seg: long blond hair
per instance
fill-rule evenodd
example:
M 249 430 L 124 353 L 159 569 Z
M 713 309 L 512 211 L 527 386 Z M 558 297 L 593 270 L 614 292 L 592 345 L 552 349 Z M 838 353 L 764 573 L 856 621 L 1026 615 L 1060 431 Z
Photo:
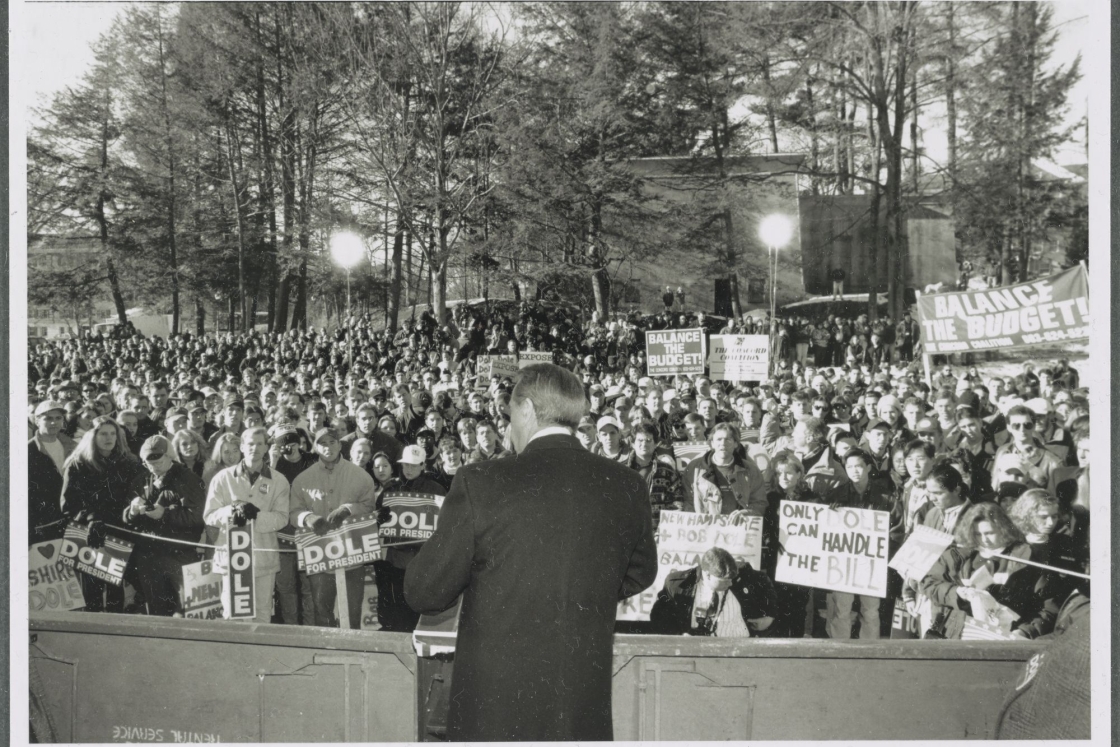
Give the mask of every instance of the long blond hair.
M 108 416 L 101 416 L 94 419 L 89 430 L 82 435 L 74 450 L 66 460 L 64 464 L 64 469 L 79 464 L 91 466 L 98 471 L 103 471 L 109 462 L 121 459 L 136 460 L 127 445 L 125 430 L 115 420 Z M 113 449 L 107 458 L 100 455 L 94 442 L 97 433 L 104 425 L 111 425 L 115 430 L 117 438 Z

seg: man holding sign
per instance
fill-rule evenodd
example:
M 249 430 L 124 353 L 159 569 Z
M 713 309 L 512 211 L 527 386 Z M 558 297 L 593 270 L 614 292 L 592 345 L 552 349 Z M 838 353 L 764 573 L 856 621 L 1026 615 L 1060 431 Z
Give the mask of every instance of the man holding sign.
M 293 527 L 313 529 L 318 535 L 339 527 L 349 517 L 371 513 L 375 510 L 374 480 L 364 469 L 342 458 L 340 441 L 333 428 L 321 428 L 314 435 L 313 448 L 320 460 L 298 475 L 292 485 L 289 516 Z M 307 576 L 312 599 L 314 626 L 337 627 L 339 622 L 334 616 L 337 589 L 334 574 L 313 574 Z M 350 629 L 360 629 L 364 582 L 362 565 L 344 571 Z
M 210 484 L 203 516 L 206 524 L 220 529 L 214 557 L 214 570 L 223 573 L 223 616 L 228 619 L 232 614 L 230 601 L 228 529 L 231 525 L 241 527 L 247 524 L 252 527 L 252 546 L 259 551 L 253 559 L 256 613 L 251 621 L 269 623 L 272 616 L 274 583 L 279 566 L 277 532 L 287 525 L 289 517 L 290 486 L 286 478 L 270 469 L 266 462 L 268 447 L 265 428 L 249 428 L 242 433 L 240 441 L 242 461 L 219 472 Z

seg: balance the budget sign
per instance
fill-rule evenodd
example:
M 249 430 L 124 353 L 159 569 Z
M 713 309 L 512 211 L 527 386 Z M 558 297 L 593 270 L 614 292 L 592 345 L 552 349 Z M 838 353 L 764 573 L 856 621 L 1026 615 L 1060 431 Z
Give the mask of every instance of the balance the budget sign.
M 321 536 L 308 529 L 296 531 L 295 540 L 298 569 L 312 575 L 333 572 L 340 569 L 344 570 L 365 565 L 382 558 L 381 547 L 378 535 L 378 525 L 374 514 L 346 519 L 339 528 L 330 531 Z
M 711 336 L 711 347 L 708 360 L 710 374 L 713 379 L 731 381 L 761 381 L 768 378 L 769 362 L 769 343 L 767 335 L 738 335 L 727 334 Z
M 81 608 L 86 606 L 80 583 L 73 568 L 64 563 L 61 557 L 62 539 L 38 543 L 30 546 L 28 558 L 28 593 L 29 611 L 67 611 Z
M 182 566 L 183 580 L 182 598 L 183 604 L 183 616 L 187 618 L 202 619 L 220 619 L 222 615 L 221 594 L 222 579 L 221 574 L 213 570 L 211 561 L 205 560 Z
M 656 537 L 659 564 L 657 578 L 648 589 L 619 603 L 617 619 L 632 621 L 648 621 L 650 611 L 669 573 L 697 566 L 706 551 L 715 546 L 725 549 L 741 563 L 748 562 L 756 569 L 761 567 L 763 518 L 759 517 L 745 517 L 734 520 L 728 515 L 714 515 L 677 511 L 662 511 Z
M 95 549 L 88 546 L 88 529 L 74 524 L 68 524 L 65 530 L 60 549 L 60 562 L 73 569 L 117 586 L 123 586 L 125 572 L 133 547 L 133 543 L 110 536 L 105 536 L 103 546 Z
M 1011 286 L 973 291 L 922 295 L 917 300 L 922 343 L 926 353 L 935 354 L 1020 347 L 1088 338 L 1089 310 L 1087 273 L 1081 265 L 1054 275 Z
M 847 508 L 832 509 L 827 506 L 793 501 L 781 501 L 779 509 L 779 539 L 784 549 L 779 556 L 775 581 L 804 586 L 885 598 L 887 571 L 890 516 L 888 512 Z
M 425 494 L 390 492 L 384 495 L 383 505 L 390 510 L 390 517 L 388 522 L 380 526 L 379 535 L 382 546 L 410 545 L 424 543 L 437 529 L 439 511 L 442 504 L 442 497 Z
M 690 374 L 703 373 L 705 365 L 705 341 L 702 329 L 694 329 L 646 331 L 647 375 L 652 376 L 669 376 L 677 374 Z

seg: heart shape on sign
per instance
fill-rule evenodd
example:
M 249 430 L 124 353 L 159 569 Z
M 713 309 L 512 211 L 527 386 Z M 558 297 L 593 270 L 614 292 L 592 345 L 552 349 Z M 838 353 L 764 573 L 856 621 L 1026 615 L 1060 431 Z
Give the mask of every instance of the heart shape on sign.
M 38 546 L 37 545 L 37 550 L 42 556 L 48 560 L 52 558 L 55 552 L 55 546 L 52 544 L 43 544 Z

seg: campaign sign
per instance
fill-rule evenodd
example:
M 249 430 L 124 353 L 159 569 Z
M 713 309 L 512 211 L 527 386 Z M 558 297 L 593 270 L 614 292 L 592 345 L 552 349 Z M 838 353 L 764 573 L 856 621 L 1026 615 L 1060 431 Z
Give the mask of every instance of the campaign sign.
M 251 525 L 248 527 L 230 527 L 228 531 L 229 553 L 227 573 L 229 577 L 230 605 L 230 618 L 235 619 L 255 618 L 254 547 Z
M 702 328 L 694 329 L 646 331 L 647 376 L 671 376 L 677 374 L 699 374 L 704 372 L 705 362 L 705 340 Z
M 222 581 L 221 574 L 213 570 L 212 561 L 205 560 L 182 566 L 183 579 L 182 598 L 184 617 L 198 619 L 220 619 L 222 615 L 221 594 Z
M 361 630 L 379 630 L 380 626 L 377 613 L 379 591 L 377 587 L 375 570 L 373 566 L 366 566 L 363 570 L 363 596 Z
M 30 546 L 28 560 L 28 591 L 29 611 L 67 611 L 85 607 L 85 602 L 79 581 L 73 568 L 62 562 L 61 553 L 62 539 L 38 543 Z
M 715 546 L 725 549 L 740 563 L 749 562 L 754 569 L 760 569 L 761 562 L 763 517 L 745 517 L 733 521 L 729 515 L 715 515 L 662 510 L 657 531 L 658 573 L 656 580 L 648 589 L 619 603 L 617 614 L 618 620 L 641 621 L 648 620 L 650 611 L 670 572 L 697 566 L 706 551 Z
M 708 364 L 712 379 L 730 381 L 763 381 L 769 377 L 769 340 L 767 335 L 753 335 L 725 334 L 712 336 Z
M 106 535 L 103 546 L 95 549 L 88 546 L 88 528 L 69 523 L 65 530 L 60 549 L 60 561 L 63 565 L 117 586 L 123 585 L 125 571 L 134 545 L 130 542 Z
M 310 529 L 297 530 L 295 537 L 298 569 L 312 575 L 359 567 L 380 559 L 382 555 L 378 534 L 378 526 L 375 514 L 347 518 L 339 527 L 320 536 Z
M 429 494 L 417 494 L 397 492 L 387 492 L 383 499 L 383 505 L 390 510 L 390 517 L 388 522 L 380 526 L 379 533 L 382 546 L 394 546 L 420 544 L 426 541 L 436 531 L 442 498 L 437 503 L 437 497 Z
M 886 586 L 890 516 L 888 512 L 862 509 L 842 508 L 833 510 L 826 506 L 793 501 L 781 501 L 779 512 L 779 538 L 784 550 L 779 556 L 775 581 L 849 593 L 886 598 Z
M 555 359 L 554 353 L 550 351 L 546 352 L 536 352 L 524 351 L 519 353 L 518 362 L 518 369 L 522 369 L 530 365 L 538 363 L 553 363 Z
M 514 356 L 506 355 L 481 355 L 477 357 L 476 372 L 476 390 L 485 391 L 489 388 L 492 375 L 502 378 L 515 376 L 519 369 L 518 361 Z
M 896 601 L 892 617 L 892 623 L 890 639 L 920 639 L 922 635 L 920 618 L 909 613 L 901 601 Z
M 705 441 L 695 441 L 691 442 L 682 442 L 673 444 L 673 448 L 675 461 L 678 471 L 682 473 L 691 461 L 707 453 L 711 448 L 709 443 Z
M 1088 338 L 1089 313 L 1087 272 L 1083 266 L 1079 265 L 1054 275 L 1006 287 L 918 296 L 917 305 L 921 339 L 925 353 L 934 354 L 1018 347 Z
M 922 525 L 918 525 L 887 565 L 907 578 L 922 579 L 953 541 L 953 535 Z

